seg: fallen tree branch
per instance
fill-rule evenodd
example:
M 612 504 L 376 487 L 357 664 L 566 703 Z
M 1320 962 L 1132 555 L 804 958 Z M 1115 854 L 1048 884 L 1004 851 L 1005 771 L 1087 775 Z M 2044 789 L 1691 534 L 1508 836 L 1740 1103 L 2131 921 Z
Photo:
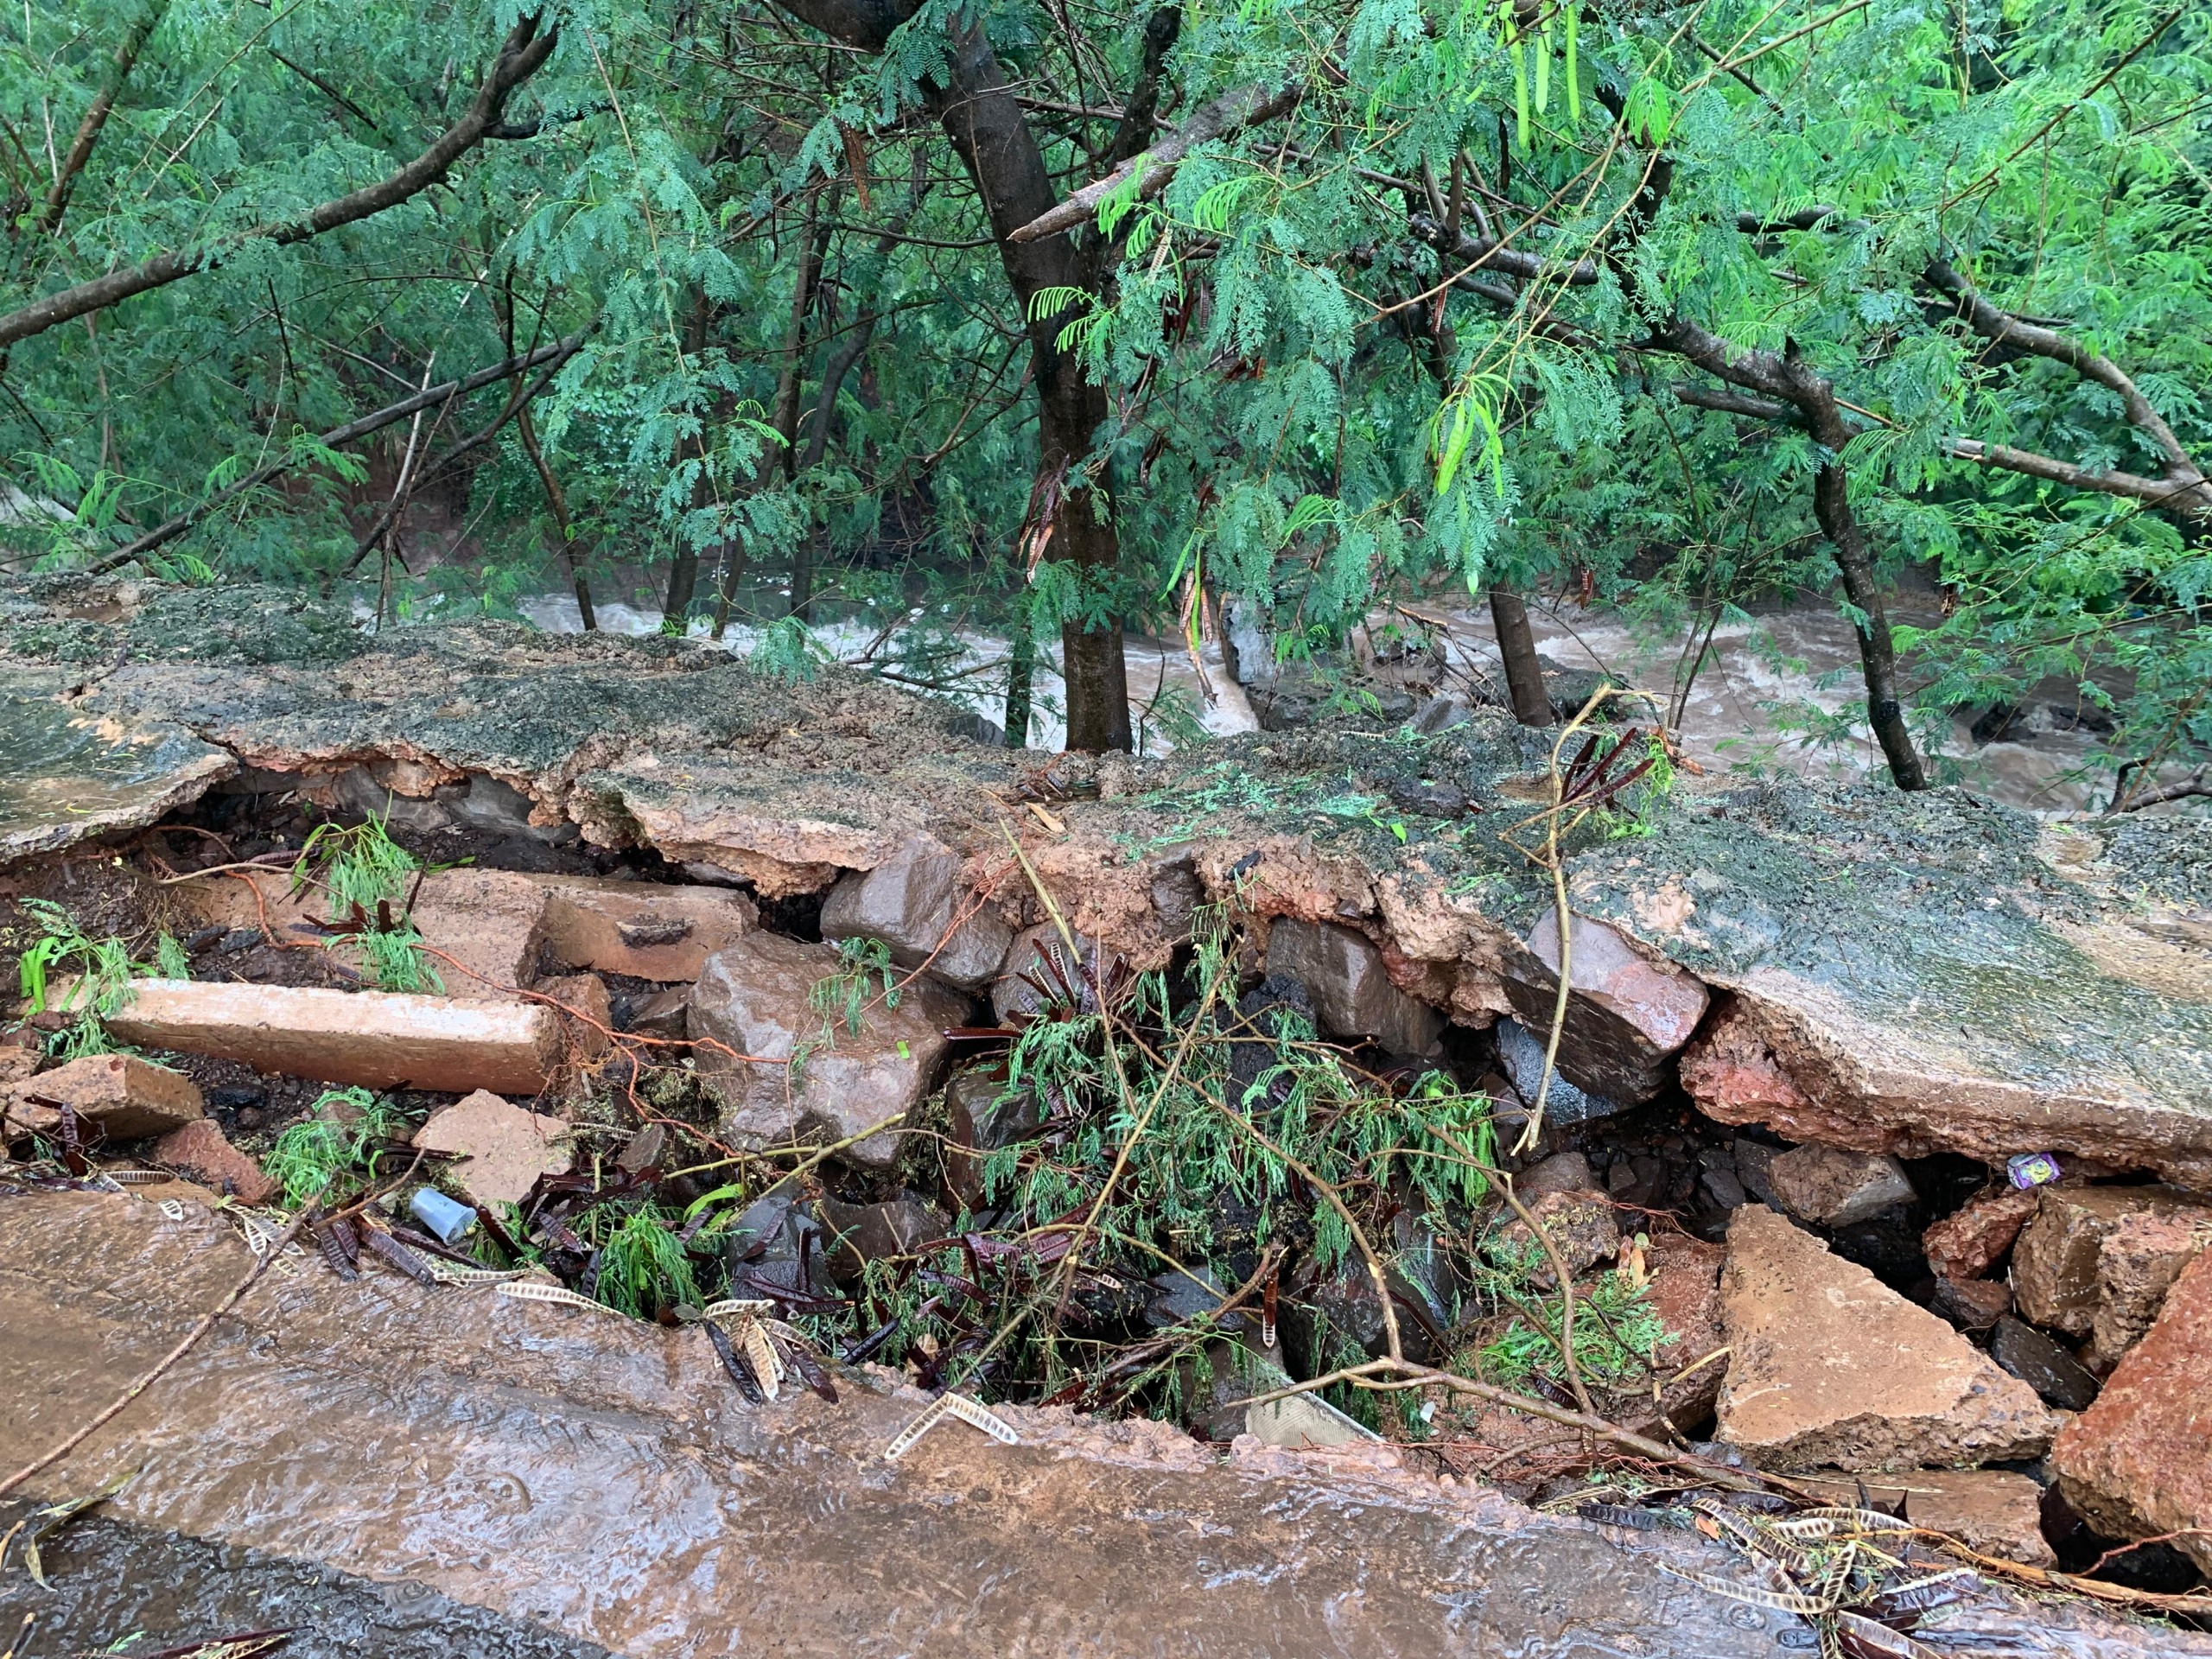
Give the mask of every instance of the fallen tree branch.
M 321 204 L 302 218 L 170 252 L 47 295 L 0 318 L 0 348 L 197 273 L 256 240 L 290 246 L 380 213 L 436 184 L 454 164 L 486 137 L 499 120 L 508 98 L 544 63 L 556 42 L 557 30 L 538 35 L 536 15 L 518 20 L 501 47 L 480 90 L 462 118 L 413 160 L 379 182 Z
M 585 336 L 582 333 L 486 368 L 468 376 L 430 387 L 346 424 L 319 435 L 315 442 L 321 448 L 333 449 L 411 416 L 416 412 L 469 393 L 558 359 L 563 361 L 582 347 Z M 289 456 L 267 465 L 237 483 L 198 503 L 125 546 L 95 561 L 87 569 L 92 574 L 105 574 L 175 539 L 213 512 L 291 468 L 295 462 Z
M 1288 113 L 1300 102 L 1303 88 L 1295 82 L 1275 89 L 1256 83 L 1233 90 L 1200 108 L 1173 135 L 1075 193 L 1043 214 L 1010 232 L 1007 239 L 1017 245 L 1071 231 L 1094 216 L 1100 202 L 1135 175 L 1137 200 L 1149 200 L 1164 191 L 1188 152 L 1198 145 Z

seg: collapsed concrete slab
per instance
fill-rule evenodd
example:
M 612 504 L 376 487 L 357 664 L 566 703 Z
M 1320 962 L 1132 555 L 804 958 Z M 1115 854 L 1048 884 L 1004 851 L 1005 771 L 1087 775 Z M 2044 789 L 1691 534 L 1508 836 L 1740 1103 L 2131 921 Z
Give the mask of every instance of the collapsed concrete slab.
M 370 1263 L 353 1285 L 315 1268 L 267 1275 L 155 1390 L 33 1485 L 41 1501 L 92 1493 L 118 1473 L 137 1471 L 105 1506 L 112 1522 L 171 1541 L 133 1559 L 168 1599 L 206 1552 L 238 1573 L 272 1557 L 321 1580 L 322 1594 L 276 1602 L 309 1653 L 400 1649 L 308 1644 L 359 1580 L 380 1581 L 385 1605 L 435 1620 L 442 1652 L 505 1624 L 614 1654 L 696 1659 L 773 1644 L 791 1656 L 963 1659 L 979 1653 L 1201 1651 L 1240 1659 L 1307 1652 L 1374 1659 L 1586 1651 L 1765 1659 L 1798 1620 L 1697 1591 L 1658 1567 L 1734 1575 L 1727 1553 L 1686 1534 L 1613 1534 L 1413 1475 L 1388 1447 L 1306 1456 L 1245 1444 L 1224 1456 L 1160 1425 L 1091 1423 L 1061 1410 L 1006 1411 L 1024 1443 L 1005 1447 L 948 1423 L 895 1464 L 880 1454 L 925 1398 L 848 1370 L 835 1408 L 801 1390 L 759 1409 L 742 1404 L 702 1334 L 459 1288 L 433 1291 Z M 104 1193 L 35 1193 L 0 1204 L 0 1390 L 25 1458 L 61 1439 L 162 1355 L 242 1276 L 253 1258 L 230 1228 L 199 1210 L 171 1222 L 155 1206 Z M 2212 1654 L 2212 1639 L 2171 1630 L 2136 1631 L 2072 1606 L 2027 1606 L 1996 1591 L 1932 1616 L 1920 1633 L 2036 1644 L 2082 1659 Z M 166 1628 L 105 1577 L 60 1573 L 73 1643 L 102 1649 L 135 1628 L 179 1643 L 209 1632 Z M 541 1656 L 569 1650 L 486 1639 L 486 1650 Z
M 1188 933 L 1196 893 L 1249 916 L 1347 929 L 1371 944 L 1391 986 L 1462 1025 L 1485 1027 L 1515 1009 L 1509 991 L 1553 893 L 1505 833 L 1548 794 L 1543 738 L 1487 709 L 1441 733 L 1308 729 L 1218 740 L 1150 760 L 1024 757 L 955 735 L 947 712 L 842 669 L 787 685 L 693 641 L 546 635 L 491 621 L 361 633 L 340 608 L 265 590 L 44 582 L 10 590 L 0 670 L 1 719 L 177 725 L 202 747 L 155 779 L 162 800 L 188 800 L 228 766 L 237 785 L 309 791 L 362 766 L 407 799 L 486 776 L 528 799 L 531 819 L 753 883 L 765 898 L 820 893 L 927 835 L 995 877 L 1012 925 L 1046 920 L 1006 866 L 1010 830 L 1073 927 L 1141 970 L 1165 964 Z M 1720 994 L 1680 1068 L 1699 1105 L 1724 1122 L 1762 1123 L 1789 1139 L 1910 1157 L 1949 1148 L 1992 1160 L 2036 1150 L 2212 1192 L 2212 964 L 2194 944 L 2212 880 L 2212 823 L 2179 817 L 2050 826 L 1958 791 L 1773 781 L 1738 787 L 1680 785 L 1645 809 L 1649 835 L 1607 842 L 1588 828 L 1563 848 L 1569 911 Z M 57 847 L 110 825 L 61 811 L 54 797 L 16 799 L 0 825 L 11 847 Z M 1408 785 L 1444 779 L 1476 812 L 1431 813 Z
M 562 1059 L 560 1016 L 543 1005 L 486 1002 L 402 994 L 151 979 L 134 982 L 131 1001 L 105 1022 L 122 1041 L 159 1049 L 242 1060 L 259 1071 L 374 1088 L 409 1087 L 462 1093 L 480 1088 L 526 1096 L 543 1090 Z
M 1718 1405 L 1719 1436 L 1761 1467 L 1800 1471 L 1827 1466 L 1866 1472 L 1977 1464 L 2039 1455 L 2061 1424 L 2024 1382 L 2005 1373 L 1943 1321 L 1886 1287 L 1864 1268 L 1834 1255 L 1818 1239 L 1762 1205 L 1746 1204 L 1731 1217 L 1722 1291 L 1725 1323 L 1732 1353 Z

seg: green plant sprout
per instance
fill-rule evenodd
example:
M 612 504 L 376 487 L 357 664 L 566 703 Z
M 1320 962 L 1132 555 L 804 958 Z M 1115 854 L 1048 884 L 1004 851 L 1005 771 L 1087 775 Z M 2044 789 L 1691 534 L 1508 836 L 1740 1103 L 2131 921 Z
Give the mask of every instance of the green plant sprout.
M 130 982 L 137 968 L 124 941 L 111 936 L 96 940 L 85 933 L 65 907 L 51 900 L 27 897 L 21 904 L 40 924 L 41 932 L 20 958 L 18 982 L 33 1014 L 52 1013 L 74 1015 L 69 1025 L 44 1037 L 45 1051 L 54 1058 L 68 1059 L 118 1050 L 105 1023 L 130 999 Z M 50 1001 L 54 979 L 63 973 L 75 976 L 57 1004 Z
M 309 834 L 293 868 L 293 892 L 319 884 L 327 893 L 328 921 L 342 928 L 378 988 L 397 992 L 442 992 L 443 981 L 423 955 L 421 937 L 405 907 L 422 868 L 417 860 L 391 839 L 385 820 L 372 815 L 359 825 L 348 827 L 325 822 Z
M 375 1146 L 391 1136 L 397 1121 L 391 1109 L 364 1089 L 354 1087 L 324 1091 L 305 1119 L 284 1128 L 262 1160 L 264 1172 L 282 1187 L 283 1205 L 295 1210 L 328 1193 L 341 1182 L 373 1179 L 377 1173 Z

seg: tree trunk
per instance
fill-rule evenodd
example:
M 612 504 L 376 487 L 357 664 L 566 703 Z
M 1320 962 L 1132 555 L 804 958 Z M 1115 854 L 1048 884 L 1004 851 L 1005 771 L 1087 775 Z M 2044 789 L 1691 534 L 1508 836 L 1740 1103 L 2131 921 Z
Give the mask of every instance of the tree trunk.
M 1898 788 L 1914 791 L 1929 787 L 1925 769 L 1910 737 L 1897 689 L 1895 652 L 1873 562 L 1848 499 L 1847 478 L 1841 457 L 1851 435 L 1830 382 L 1802 362 L 1793 342 L 1782 353 L 1738 347 L 1679 315 L 1654 334 L 1651 343 L 1687 358 L 1732 385 L 1783 400 L 1796 410 L 1811 435 L 1829 454 L 1816 474 L 1813 498 L 1816 518 L 1831 545 L 1847 597 L 1860 614 L 1853 621 L 1860 647 L 1869 723 L 1887 760 Z
M 1004 745 L 1010 749 L 1027 748 L 1032 717 L 1033 675 L 1036 654 L 1035 638 L 1029 614 L 1028 595 L 1025 593 L 1016 603 L 1012 626 L 1007 686 L 1004 713 Z
M 1109 410 L 1104 389 L 1089 383 L 1078 361 L 1058 349 L 1056 337 L 1067 321 L 1066 308 L 1036 315 L 1032 301 L 1046 288 L 1087 288 L 1085 263 L 1065 232 L 1017 243 L 1012 235 L 1058 206 L 1058 196 L 1026 116 L 978 22 L 953 34 L 945 65 L 923 88 L 930 105 L 969 174 L 988 219 L 1004 270 L 1028 333 L 1039 406 L 1037 499 L 1052 499 L 1054 508 L 1043 556 L 1072 565 L 1088 608 L 1111 613 L 1118 600 L 1106 587 L 1118 563 L 1118 540 L 1091 481 L 1077 469 Z M 1077 619 L 1063 625 L 1069 748 L 1128 750 L 1132 743 L 1121 628 L 1117 620 Z M 778 0 L 785 10 L 850 47 L 878 54 L 916 9 L 912 0 Z
M 1882 596 L 1862 532 L 1848 502 L 1847 474 L 1839 459 L 1821 467 L 1813 486 L 1815 517 L 1832 546 L 1847 596 L 1861 614 L 1854 622 L 1859 645 L 1870 725 L 1885 754 L 1896 785 L 1902 790 L 1916 791 L 1929 787 L 1924 767 L 1910 735 L 1897 693 L 1894 648 Z M 1834 437 L 1822 431 L 1819 416 L 1812 418 L 1815 438 L 1839 455 L 1847 437 L 1828 404 Z
M 582 627 L 588 632 L 598 630 L 595 609 L 563 491 L 544 457 L 527 406 L 518 411 L 518 436 L 539 478 L 562 539 L 562 553 L 579 607 Z
M 1503 588 L 1491 588 L 1488 597 L 1515 717 L 1523 726 L 1542 728 L 1554 724 L 1554 715 L 1542 676 L 1525 606 L 1519 596 Z
M 1093 597 L 1118 565 L 1118 538 L 1102 500 L 1079 467 L 1108 412 L 1107 395 L 1057 343 L 1066 311 L 1036 315 L 1033 297 L 1046 288 L 1082 286 L 1082 261 L 1065 232 L 1015 244 L 1010 235 L 1055 206 L 1058 198 L 1039 147 L 979 25 L 955 37 L 946 73 L 949 85 L 931 88 L 931 103 L 985 205 L 1005 271 L 1027 324 L 1039 403 L 1038 477 L 1040 499 L 1051 499 L 1052 513 L 1044 556 L 1073 566 L 1082 595 Z M 1117 620 L 1087 622 L 1080 614 L 1063 623 L 1062 643 L 1067 708 L 1067 748 L 1128 751 L 1132 744 L 1122 632 Z

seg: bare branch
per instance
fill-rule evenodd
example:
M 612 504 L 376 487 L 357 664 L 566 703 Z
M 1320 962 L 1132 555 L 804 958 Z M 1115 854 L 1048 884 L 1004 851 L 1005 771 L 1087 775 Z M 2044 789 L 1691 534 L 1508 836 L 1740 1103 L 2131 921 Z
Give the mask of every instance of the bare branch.
M 125 82 L 145 44 L 166 12 L 168 0 L 149 0 L 128 30 L 111 60 L 110 71 L 85 115 L 70 149 L 60 168 L 39 216 L 36 228 L 48 235 L 59 228 L 78 178 L 86 166 Z
M 581 348 L 586 336 L 580 333 L 556 343 L 490 366 L 465 378 L 432 386 L 339 428 L 321 434 L 316 441 L 321 448 L 334 448 L 410 417 L 418 410 L 463 396 L 556 359 L 563 361 Z M 89 566 L 90 574 L 105 574 L 166 543 L 234 499 L 289 470 L 294 462 L 288 456 L 259 469 Z
M 1453 259 L 1525 280 L 1548 276 L 1564 281 L 1570 286 L 1592 286 L 1599 281 L 1598 265 L 1588 258 L 1565 263 L 1505 245 L 1503 238 L 1470 236 L 1463 232 L 1452 236 L 1430 215 L 1416 212 L 1409 217 L 1408 225 L 1414 236 Z

